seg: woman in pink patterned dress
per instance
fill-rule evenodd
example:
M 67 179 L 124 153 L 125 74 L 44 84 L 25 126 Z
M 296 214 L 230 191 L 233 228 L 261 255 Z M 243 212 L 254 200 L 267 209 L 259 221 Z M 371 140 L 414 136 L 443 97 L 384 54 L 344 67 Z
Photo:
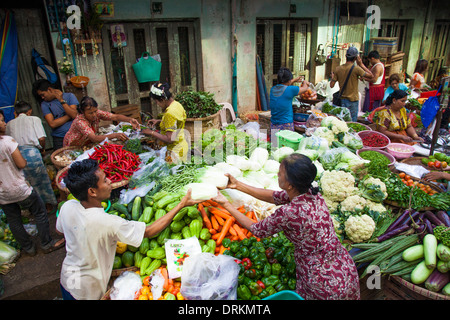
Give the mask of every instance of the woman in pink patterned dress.
M 82 98 L 77 110 L 78 114 L 77 116 L 73 121 L 71 126 L 64 138 L 63 145 L 64 147 L 71 146 L 84 146 L 93 143 L 100 143 L 106 138 L 111 139 L 115 138 L 119 140 L 124 141 L 128 139 L 127 135 L 123 133 L 113 133 L 102 135 L 98 134 L 99 124 L 101 120 L 107 121 L 130 122 L 134 129 L 136 129 L 140 126 L 137 120 L 124 115 L 111 113 L 106 111 L 98 110 L 98 104 L 93 98 L 86 96 Z
M 228 175 L 229 181 L 227 188 L 233 188 L 264 201 L 281 205 L 274 213 L 259 222 L 255 223 L 237 210 L 220 192 L 214 199 L 227 209 L 243 227 L 249 230 L 257 237 L 267 237 L 283 231 L 285 235 L 295 246 L 295 254 L 297 279 L 296 292 L 306 300 L 329 300 L 360 299 L 359 279 L 356 267 L 350 255 L 339 241 L 335 233 L 332 220 L 327 206 L 323 198 L 318 192 L 318 188 L 312 187 L 317 170 L 309 158 L 300 154 L 292 154 L 282 161 L 278 175 L 279 186 L 284 191 L 275 191 L 253 187 L 245 184 Z

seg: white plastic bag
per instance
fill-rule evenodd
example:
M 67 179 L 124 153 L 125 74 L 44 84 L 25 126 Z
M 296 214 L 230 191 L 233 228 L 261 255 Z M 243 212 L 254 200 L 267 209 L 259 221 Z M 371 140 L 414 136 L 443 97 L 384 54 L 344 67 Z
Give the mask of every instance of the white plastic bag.
M 114 282 L 113 288 L 111 290 L 110 296 L 111 300 L 134 300 L 136 294 L 142 286 L 142 281 L 139 275 L 134 272 L 124 271 Z
M 178 240 L 174 239 L 170 239 L 165 242 L 165 249 L 167 264 L 168 275 L 171 279 L 180 277 L 184 268 L 185 262 L 187 258 L 191 256 L 196 254 L 201 253 L 201 247 L 197 238 L 195 236 L 185 239 Z
M 234 257 L 226 255 L 214 255 L 207 252 L 203 252 L 189 257 L 185 262 L 181 277 L 181 284 L 180 292 L 187 300 L 237 300 L 237 295 L 236 291 L 238 283 L 237 280 L 239 272 L 239 266 L 235 261 Z

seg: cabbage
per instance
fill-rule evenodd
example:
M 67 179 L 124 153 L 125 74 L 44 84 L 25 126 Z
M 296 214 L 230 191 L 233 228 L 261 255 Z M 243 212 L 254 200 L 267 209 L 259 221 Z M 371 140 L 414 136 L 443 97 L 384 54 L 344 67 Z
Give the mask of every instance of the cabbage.
M 313 161 L 313 163 L 316 167 L 317 169 L 316 179 L 320 179 L 321 176 L 324 171 L 325 171 L 321 163 L 317 160 Z
M 271 176 L 267 175 L 264 171 L 249 171 L 245 173 L 244 174 L 244 178 L 251 184 L 261 185 L 264 188 L 266 188 L 270 185 L 272 181 Z
M 224 174 L 227 173 L 234 177 L 237 177 L 242 176 L 242 171 L 238 168 L 237 167 L 232 165 L 225 162 L 220 162 L 212 167 L 223 172 Z
M 274 173 L 278 173 L 280 164 L 279 162 L 275 160 L 270 159 L 268 160 L 267 160 L 263 167 L 264 172 L 268 173 L 266 174 Z
M 234 155 L 229 155 L 226 157 L 226 161 L 227 163 L 236 167 L 243 171 L 250 170 L 251 168 L 252 163 L 244 156 Z
M 200 184 L 201 183 L 208 183 L 213 185 L 217 187 L 218 188 L 225 188 L 228 184 L 228 178 L 222 170 L 212 167 L 207 167 L 199 179 Z
M 311 136 L 301 140 L 299 144 L 298 150 L 303 150 L 307 149 L 314 150 L 318 151 L 319 156 L 323 155 L 328 149 L 329 151 L 329 144 L 328 140 L 322 137 L 316 136 Z
M 194 200 L 208 200 L 217 196 L 218 192 L 218 190 L 216 186 L 212 184 L 208 183 L 189 183 L 191 184 L 187 184 L 184 188 L 184 191 L 187 192 L 187 190 L 191 189 L 191 198 Z
M 262 167 L 261 163 L 260 163 L 256 161 L 248 160 L 249 162 L 249 169 L 247 170 L 258 171 L 262 169 Z
M 265 149 L 260 147 L 256 147 L 258 148 L 255 148 L 250 157 L 249 160 L 255 162 L 259 163 L 261 167 L 262 168 L 269 157 L 269 152 Z
M 293 153 L 295 151 L 292 148 L 284 146 L 284 147 L 279 148 L 272 153 L 273 158 L 277 161 L 280 162 L 287 156 Z
M 318 151 L 314 150 L 306 149 L 302 150 L 298 150 L 294 152 L 297 153 L 298 153 L 306 156 L 311 159 L 311 161 L 317 160 L 319 156 L 319 155 Z

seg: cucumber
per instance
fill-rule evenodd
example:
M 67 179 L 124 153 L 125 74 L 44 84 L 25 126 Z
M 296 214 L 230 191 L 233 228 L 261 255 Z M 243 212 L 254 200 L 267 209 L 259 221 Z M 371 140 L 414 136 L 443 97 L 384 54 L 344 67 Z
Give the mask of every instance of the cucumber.
M 437 263 L 437 241 L 436 237 L 432 234 L 427 234 L 423 239 L 424 253 L 424 257 L 426 266 L 430 269 L 434 269 L 436 267 Z
M 447 286 L 446 284 L 442 290 L 442 293 L 445 295 L 450 296 L 450 283 L 447 284 Z
M 420 244 L 419 244 L 408 248 L 403 251 L 402 256 L 403 260 L 410 262 L 418 259 L 422 259 L 424 256 L 424 245 Z
M 414 284 L 420 284 L 424 283 L 427 279 L 433 272 L 435 268 L 428 268 L 426 264 L 425 260 L 423 260 L 415 267 L 411 273 L 411 282 Z
M 437 246 L 437 257 L 441 260 L 445 262 L 446 262 L 450 261 L 450 248 L 442 243 L 439 243 Z
M 133 202 L 132 209 L 132 220 L 137 221 L 138 221 L 139 218 L 141 214 L 141 206 L 142 198 L 138 196 L 136 196 Z

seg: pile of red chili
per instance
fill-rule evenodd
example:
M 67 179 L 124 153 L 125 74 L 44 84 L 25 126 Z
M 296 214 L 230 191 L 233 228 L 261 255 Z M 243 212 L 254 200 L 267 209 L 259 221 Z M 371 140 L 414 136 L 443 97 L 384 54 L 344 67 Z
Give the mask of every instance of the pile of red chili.
M 107 178 L 111 180 L 111 182 L 118 182 L 124 179 L 129 179 L 139 168 L 141 161 L 138 155 L 124 149 L 122 145 L 112 144 L 108 142 L 94 147 L 94 152 L 88 157 L 91 159 L 97 160 L 101 169 L 105 172 Z
M 362 138 L 363 145 L 366 147 L 383 147 L 387 146 L 389 142 L 387 138 L 381 135 L 374 133 L 372 133 Z

